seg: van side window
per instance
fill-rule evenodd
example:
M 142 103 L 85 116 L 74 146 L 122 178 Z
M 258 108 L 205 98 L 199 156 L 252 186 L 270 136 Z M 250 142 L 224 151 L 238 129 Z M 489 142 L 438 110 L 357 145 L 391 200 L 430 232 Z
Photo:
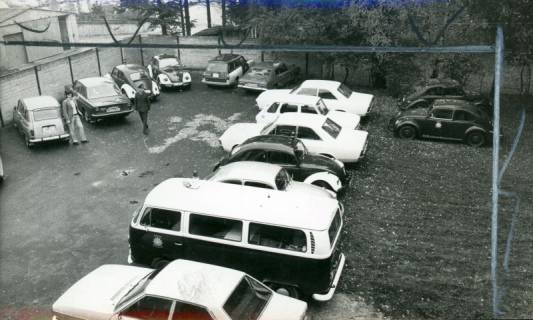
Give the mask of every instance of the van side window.
M 241 241 L 242 237 L 242 221 L 215 217 L 211 217 L 195 214 L 190 215 L 189 233 L 196 235 L 216 238 L 233 241 Z
M 333 246 L 333 244 L 335 240 L 342 223 L 342 218 L 341 218 L 339 210 L 337 210 L 337 211 L 330 227 L 328 231 L 330 242 L 330 246 Z
M 306 237 L 304 232 L 300 230 L 254 223 L 250 223 L 249 230 L 249 235 L 248 242 L 251 244 L 287 250 L 303 252 L 307 252 L 306 243 Z
M 181 219 L 181 213 L 179 212 L 161 209 L 155 208 L 147 208 L 144 213 L 141 219 L 140 224 L 144 226 L 152 227 L 157 228 L 169 230 L 180 231 Z

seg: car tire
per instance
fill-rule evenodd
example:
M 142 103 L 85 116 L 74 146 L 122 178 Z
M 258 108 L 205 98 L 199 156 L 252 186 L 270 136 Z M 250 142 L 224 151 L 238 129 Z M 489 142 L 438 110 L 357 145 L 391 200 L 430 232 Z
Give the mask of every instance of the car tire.
M 86 121 L 84 122 L 90 123 L 94 123 L 94 121 L 88 114 L 84 109 L 82 113 L 83 119 Z
M 277 293 L 297 299 L 299 299 L 301 295 L 299 291 L 296 287 L 289 285 L 284 285 L 272 283 L 267 283 L 265 284 L 271 288 L 271 289 Z
M 426 101 L 420 101 L 416 103 L 409 107 L 408 108 L 408 109 L 412 109 L 427 108 L 429 107 L 429 103 Z
M 417 134 L 417 132 L 416 128 L 412 125 L 403 125 L 399 127 L 397 131 L 398 132 L 398 136 L 403 139 L 408 139 L 410 140 L 416 138 Z
M 480 147 L 484 145 L 486 141 L 486 139 L 484 133 L 480 131 L 476 130 L 476 131 L 471 132 L 467 135 L 466 140 L 467 144 L 474 147 Z

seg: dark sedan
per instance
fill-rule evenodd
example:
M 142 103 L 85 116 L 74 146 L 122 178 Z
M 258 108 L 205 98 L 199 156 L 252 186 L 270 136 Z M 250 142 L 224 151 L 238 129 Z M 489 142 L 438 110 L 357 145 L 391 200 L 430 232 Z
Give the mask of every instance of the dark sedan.
M 129 99 L 133 101 L 137 90 L 144 90 L 146 94 L 148 94 L 151 100 L 156 100 L 160 94 L 159 86 L 152 78 L 146 68 L 140 65 L 132 64 L 125 64 L 114 67 L 111 73 L 112 78 L 120 88 L 123 93 L 127 95 Z
M 469 102 L 473 105 L 483 110 L 490 115 L 492 114 L 492 106 L 489 100 L 478 94 L 469 93 L 464 90 L 458 81 L 451 79 L 431 79 L 427 81 L 414 86 L 413 90 L 408 94 L 399 100 L 398 107 L 400 110 L 404 110 L 416 108 L 428 108 L 437 99 L 445 99 L 464 100 Z
M 236 147 L 214 167 L 216 169 L 220 166 L 239 161 L 254 161 L 271 163 L 276 164 L 284 168 L 290 173 L 294 180 L 308 183 L 322 187 L 338 193 L 350 184 L 350 177 L 346 171 L 342 162 L 332 158 L 320 155 L 310 154 L 304 144 L 298 139 L 286 136 L 268 135 L 252 137 Z
M 296 82 L 299 78 L 300 71 L 299 67 L 292 65 L 288 66 L 282 62 L 260 62 L 253 65 L 250 71 L 239 79 L 238 87 L 243 89 L 257 91 L 264 91 L 270 89 L 286 87 L 288 84 Z
M 419 137 L 435 138 L 439 139 L 463 141 L 472 146 L 483 146 L 491 137 L 493 126 L 491 120 L 487 114 L 467 101 L 453 100 L 436 100 L 429 109 L 423 108 L 412 109 L 398 112 L 389 122 L 389 129 L 391 130 L 401 138 L 408 139 L 412 139 Z
M 105 118 L 111 118 L 124 117 L 133 111 L 130 100 L 124 95 L 115 83 L 111 79 L 104 77 L 92 77 L 75 81 L 72 88 L 76 92 L 78 109 L 85 121 L 90 122 Z

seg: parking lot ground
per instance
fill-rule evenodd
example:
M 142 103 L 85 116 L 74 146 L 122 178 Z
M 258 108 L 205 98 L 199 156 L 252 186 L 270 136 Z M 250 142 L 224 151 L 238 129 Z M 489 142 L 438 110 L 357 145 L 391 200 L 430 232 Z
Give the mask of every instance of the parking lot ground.
M 28 150 L 13 127 L 1 128 L 0 149 L 7 179 L 0 188 L 0 319 L 36 319 L 37 315 L 49 316 L 52 302 L 78 279 L 101 264 L 126 263 L 128 228 L 131 215 L 152 187 L 167 178 L 177 176 L 191 176 L 193 169 L 204 177 L 224 154 L 216 140 L 231 123 L 254 120 L 254 95 L 230 89 L 207 88 L 198 81 L 198 74 L 193 74 L 195 81 L 191 90 L 183 92 L 164 92 L 149 114 L 150 136 L 144 137 L 138 114 L 131 114 L 125 121 L 84 124 L 90 143 L 77 146 L 49 144 Z M 366 128 L 370 133 L 370 146 L 366 158 L 353 169 L 354 181 L 344 200 L 346 211 L 342 245 L 347 264 L 334 300 L 325 304 L 310 303 L 312 313 L 319 319 L 403 318 L 443 317 L 448 318 L 490 317 L 490 191 L 491 147 L 473 148 L 461 144 L 436 141 L 402 141 L 386 130 L 386 123 L 394 112 L 393 99 L 380 96 L 376 111 L 367 122 Z M 520 218 L 515 235 L 509 275 L 500 275 L 507 290 L 502 302 L 509 315 L 517 317 L 532 316 L 533 274 L 531 175 L 532 137 L 529 120 L 517 154 L 502 182 L 502 187 L 515 191 L 521 196 Z M 511 99 L 506 99 L 506 110 L 503 116 L 504 150 L 508 149 L 513 128 L 518 125 L 518 107 Z M 512 204 L 504 199 L 501 214 L 500 246 L 509 227 Z

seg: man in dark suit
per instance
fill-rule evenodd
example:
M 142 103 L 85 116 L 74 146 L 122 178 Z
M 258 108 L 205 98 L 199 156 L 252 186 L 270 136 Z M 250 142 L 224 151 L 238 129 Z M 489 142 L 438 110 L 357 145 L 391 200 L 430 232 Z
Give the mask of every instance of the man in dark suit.
M 140 86 L 136 91 L 134 104 L 143 124 L 143 134 L 147 135 L 149 132 L 148 123 L 147 125 L 148 117 L 148 113 L 150 109 L 151 103 L 148 95 L 145 91 L 144 86 Z

